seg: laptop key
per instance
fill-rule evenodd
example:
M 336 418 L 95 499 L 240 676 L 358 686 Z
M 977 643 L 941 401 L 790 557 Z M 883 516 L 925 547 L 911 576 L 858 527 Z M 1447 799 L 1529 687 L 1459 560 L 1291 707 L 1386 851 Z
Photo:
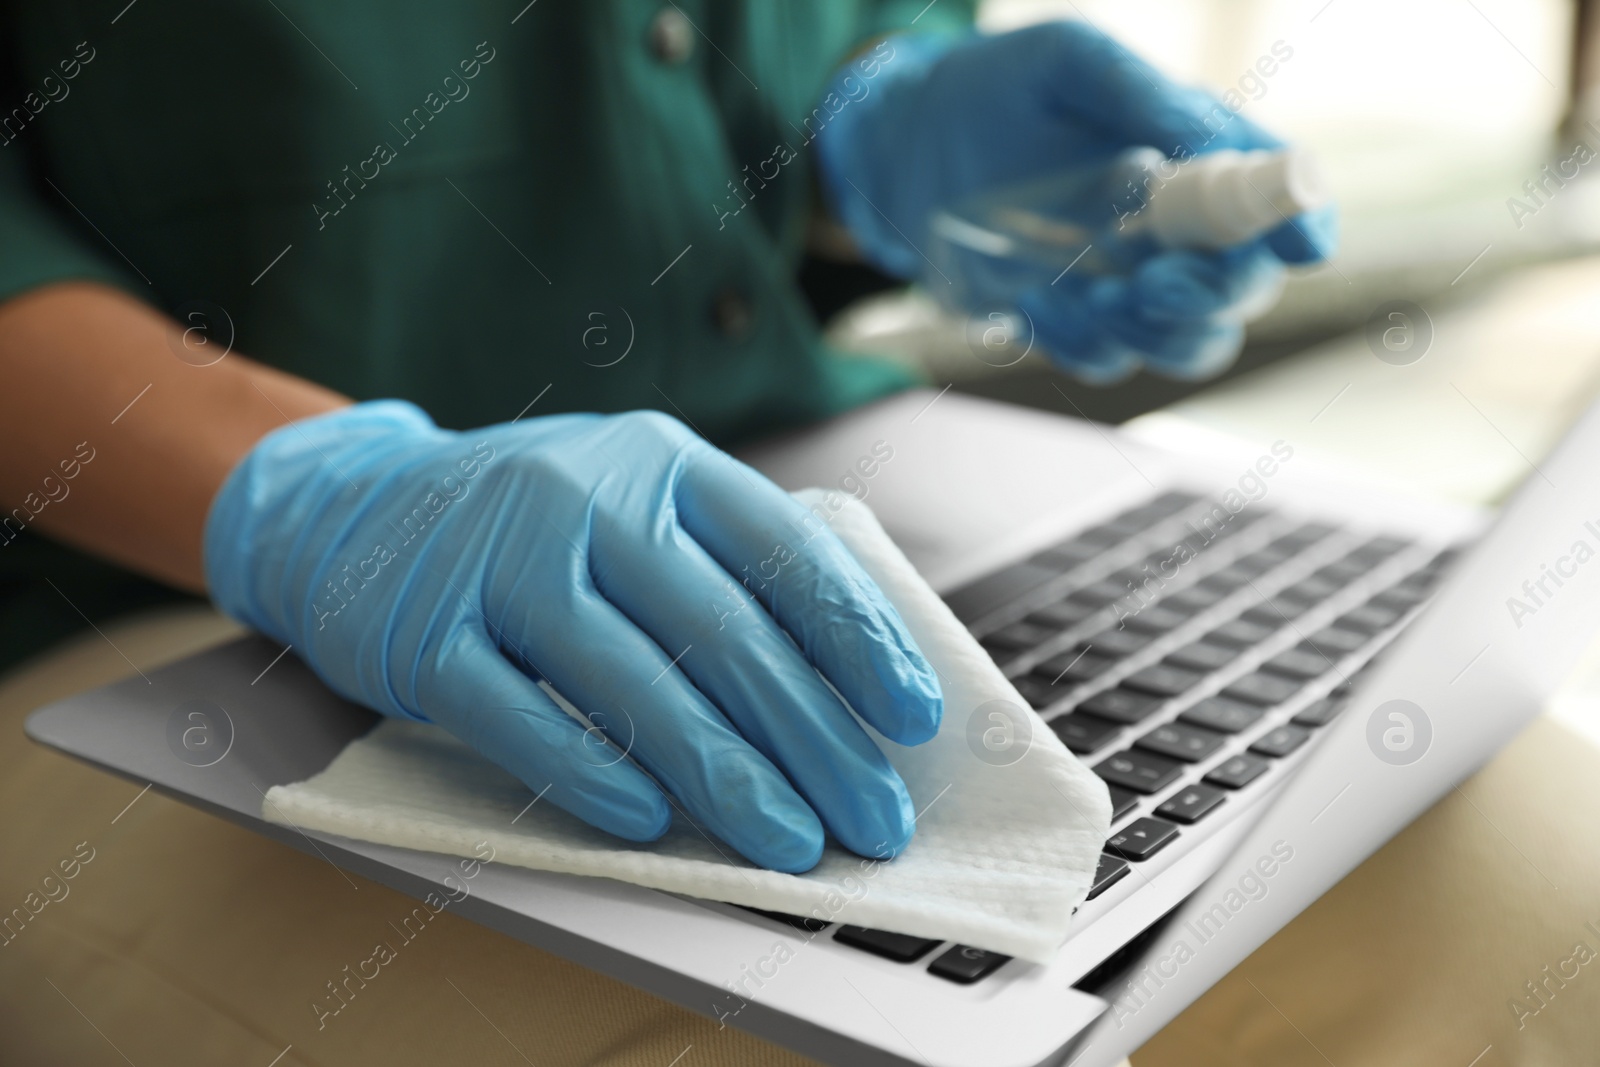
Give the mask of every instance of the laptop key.
M 934 975 L 960 984 L 972 984 L 988 976 L 1012 958 L 1008 956 L 969 946 L 956 945 L 934 960 L 927 970 Z
M 1108 839 L 1105 846 L 1106 850 L 1124 859 L 1136 861 L 1146 859 L 1178 837 L 1179 832 L 1177 827 L 1162 820 L 1146 817 L 1137 820 Z
M 1404 612 L 1394 608 L 1378 605 L 1368 602 L 1335 620 L 1335 625 L 1341 628 L 1361 631 L 1371 634 L 1386 629 L 1397 621 Z
M 1074 540 L 1070 540 L 1044 550 L 1029 559 L 1030 564 L 1062 572 L 1069 571 L 1104 551 L 1102 546 L 1092 545 Z
M 1122 689 L 1109 689 L 1094 695 L 1081 703 L 1077 710 L 1119 723 L 1136 723 L 1143 720 L 1163 704 L 1163 700 L 1155 697 Z
M 1222 667 L 1234 660 L 1240 654 L 1237 649 L 1201 642 L 1197 642 L 1172 652 L 1162 662 L 1180 667 L 1209 673 Z
M 1096 609 L 1086 604 L 1070 600 L 1063 600 L 1045 606 L 1027 615 L 1023 621 L 1033 625 L 1050 628 L 1058 631 L 1074 625 L 1093 614 Z
M 1115 657 L 1126 657 L 1140 650 L 1150 643 L 1152 639 L 1150 635 L 1131 630 L 1119 629 L 1110 629 L 1095 634 L 1085 639 L 1080 643 L 1081 647 L 1091 650 L 1093 654 Z
M 1160 600 L 1161 604 L 1175 610 L 1197 612 L 1209 608 L 1223 599 L 1227 594 L 1221 591 L 1198 586 L 1194 586 Z
M 841 927 L 834 936 L 835 940 L 850 946 L 899 963 L 911 963 L 921 958 L 938 945 L 941 941 L 847 925 Z
M 1105 745 L 1120 732 L 1120 725 L 1088 715 L 1078 714 L 1068 714 L 1050 720 L 1049 725 L 1056 734 L 1073 753 L 1087 756 Z
M 1293 647 L 1264 662 L 1261 666 L 1263 670 L 1290 678 L 1306 680 L 1317 677 L 1333 669 L 1334 664 L 1331 658 L 1316 651 Z
M 1130 589 L 1120 583 L 1109 580 L 1102 580 L 1071 593 L 1072 599 L 1085 603 L 1100 606 L 1122 598 L 1130 593 Z
M 1331 658 L 1357 651 L 1372 640 L 1371 634 L 1334 627 L 1329 627 L 1312 635 L 1304 644 L 1314 650 L 1323 652 Z
M 816 933 L 827 929 L 833 924 L 828 921 L 740 905 L 734 905 L 740 909 L 809 933 Z
M 1271 764 L 1260 756 L 1245 753 L 1233 757 L 1220 764 L 1204 777 L 1204 782 L 1230 789 L 1239 789 L 1253 781 L 1270 768 Z
M 1169 697 L 1181 694 L 1199 681 L 1202 675 L 1192 670 L 1158 664 L 1137 671 L 1122 680 L 1122 687 L 1158 696 Z
M 1281 594 L 1265 600 L 1244 612 L 1241 618 L 1275 627 L 1280 626 L 1306 612 L 1311 606 L 1302 601 Z
M 1302 580 L 1282 590 L 1282 594 L 1309 603 L 1315 603 L 1327 599 L 1342 588 L 1342 584 L 1313 576 Z
M 1404 612 L 1428 598 L 1428 593 L 1418 587 L 1401 583 L 1384 590 L 1373 597 L 1368 603 L 1379 607 L 1397 610 Z
M 969 624 L 982 618 L 1001 606 L 1013 602 L 1057 576 L 1057 571 L 1022 562 L 979 579 L 945 597 L 946 602 L 961 621 Z
M 1183 765 L 1179 762 L 1135 749 L 1129 749 L 1108 758 L 1095 766 L 1094 771 L 1107 781 L 1138 793 L 1148 795 L 1164 789 L 1180 776 Z
M 1090 680 L 1102 673 L 1114 664 L 1115 660 L 1081 649 L 1074 649 L 1045 660 L 1035 666 L 1032 672 L 1034 676 L 1058 686 L 1065 682 L 1076 683 Z
M 1203 784 L 1196 784 L 1184 788 L 1156 809 L 1156 814 L 1182 824 L 1193 824 L 1226 800 L 1226 792 Z
M 1113 809 L 1111 818 L 1113 823 L 1119 820 L 1125 815 L 1136 807 L 1140 799 L 1139 795 L 1113 785 L 1107 785 Z
M 1226 735 L 1187 724 L 1174 722 L 1159 726 L 1136 740 L 1135 745 L 1140 748 L 1187 762 L 1197 762 L 1213 754 L 1226 741 Z
M 1304 683 L 1298 680 L 1260 672 L 1256 672 L 1239 678 L 1221 691 L 1223 696 L 1265 706 L 1276 705 L 1288 699 L 1301 689 Z
M 1119 857 L 1102 853 L 1097 868 L 1093 876 L 1091 885 L 1085 900 L 1093 900 L 1129 873 L 1130 867 L 1127 861 Z
M 1334 696 L 1327 696 L 1309 705 L 1294 716 L 1290 722 L 1301 726 L 1318 727 L 1325 725 L 1338 715 L 1343 708 L 1343 702 Z
M 1285 725 L 1271 730 L 1250 746 L 1250 751 L 1277 758 L 1285 757 L 1300 747 L 1311 737 L 1310 731 L 1301 726 Z
M 1119 621 L 1124 628 L 1157 635 L 1175 629 L 1188 621 L 1189 616 L 1157 605 L 1152 605 L 1133 614 L 1123 616 Z
M 1214 695 L 1202 700 L 1179 716 L 1180 721 L 1228 733 L 1237 733 L 1255 724 L 1266 713 L 1263 708 Z
M 1234 619 L 1205 635 L 1204 640 L 1210 643 L 1229 645 L 1240 648 L 1252 646 L 1265 640 L 1278 630 L 1277 619 L 1272 624 L 1243 619 Z
M 1036 710 L 1042 710 L 1064 697 L 1074 688 L 1071 684 L 1053 685 L 1046 679 L 1029 676 L 1013 679 L 1013 684 L 1026 701 Z
M 1024 651 L 1035 647 L 1055 637 L 1059 629 L 1051 626 L 1042 626 L 1026 621 L 1009 624 L 985 636 L 981 642 L 986 648 L 1007 651 Z

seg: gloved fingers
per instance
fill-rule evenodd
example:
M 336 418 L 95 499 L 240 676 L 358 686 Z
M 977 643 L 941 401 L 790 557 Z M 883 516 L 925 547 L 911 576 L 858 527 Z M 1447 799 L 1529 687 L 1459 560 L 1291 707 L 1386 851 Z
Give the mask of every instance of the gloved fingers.
M 506 640 L 515 642 L 532 667 L 641 766 L 681 805 L 684 816 L 759 866 L 792 873 L 807 871 L 820 859 L 825 835 L 818 817 L 770 760 L 745 740 L 683 672 L 683 661 L 701 652 L 689 638 L 669 653 L 594 589 L 531 588 L 508 593 L 518 610 L 504 612 Z M 666 578 L 658 573 L 647 580 L 652 586 Z
M 861 855 L 880 858 L 898 853 L 914 833 L 914 811 L 907 789 L 881 750 L 761 603 L 740 585 L 685 531 L 679 528 L 643 543 L 631 528 L 608 529 L 599 517 L 594 534 L 595 554 L 613 559 L 599 591 L 663 647 L 684 647 L 676 667 L 723 712 L 745 740 L 780 768 L 839 843 Z M 808 586 L 807 567 L 798 556 L 782 563 L 772 583 L 783 588 L 782 598 L 824 606 L 828 590 Z M 871 629 L 882 624 L 876 617 L 856 617 L 839 604 L 826 603 L 838 626 L 854 626 L 860 640 L 884 640 Z M 863 658 L 845 669 L 857 676 L 873 666 Z
M 1018 305 L 1032 326 L 1034 346 L 1048 356 L 1059 369 L 1086 384 L 1098 386 L 1110 385 L 1131 377 L 1142 362 L 1138 353 L 1116 339 L 1098 323 L 1082 287 L 1058 285 L 1038 288 L 1022 295 Z
M 416 690 L 421 712 L 524 782 L 542 798 L 598 828 L 632 841 L 651 841 L 661 836 L 671 823 L 671 809 L 654 781 L 558 706 L 544 691 L 512 665 L 481 630 L 458 623 L 427 669 L 420 673 Z
M 1155 320 L 1144 314 L 1129 284 L 1120 279 L 1100 279 L 1090 289 L 1089 302 L 1097 324 L 1117 341 L 1138 353 L 1150 369 L 1165 376 L 1187 380 L 1210 376 L 1232 364 L 1242 346 L 1244 334 L 1242 319 L 1214 318 L 1181 322 Z
M 1268 309 L 1281 293 L 1285 274 L 1282 262 L 1260 241 L 1215 252 L 1175 251 L 1159 253 L 1143 261 L 1131 276 L 1127 299 L 1142 318 L 1152 322 L 1183 323 L 1224 319 L 1246 320 Z
M 1153 145 L 1169 155 L 1212 150 L 1223 147 L 1263 147 L 1252 142 L 1264 134 L 1207 92 L 1180 85 L 1115 40 L 1084 21 L 1062 20 L 1022 29 L 994 40 L 1018 39 L 1005 48 L 1015 55 L 998 56 L 1033 82 L 1034 92 L 1048 113 L 1095 127 L 1113 145 Z
M 1337 250 L 1339 239 L 1339 216 L 1337 206 L 1331 204 L 1322 208 L 1293 217 L 1267 235 L 1265 241 L 1274 254 L 1287 264 L 1307 264 L 1330 260 Z
M 826 523 L 756 471 L 723 454 L 708 452 L 687 466 L 677 491 L 679 520 L 685 530 L 725 572 L 746 587 L 860 716 L 889 739 L 905 745 L 919 744 L 937 734 L 944 704 L 937 679 L 892 605 Z

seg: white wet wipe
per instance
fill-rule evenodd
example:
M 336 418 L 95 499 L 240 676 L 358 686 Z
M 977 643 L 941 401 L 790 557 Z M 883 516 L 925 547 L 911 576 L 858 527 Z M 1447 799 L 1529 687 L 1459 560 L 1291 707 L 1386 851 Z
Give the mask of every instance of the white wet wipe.
M 572 874 L 606 877 L 670 892 L 971 945 L 1038 962 L 1051 960 L 1089 886 L 1110 824 L 1107 790 L 1036 715 L 889 538 L 865 505 L 829 493 L 830 524 L 895 606 L 942 683 L 946 709 L 940 732 L 923 746 L 904 747 L 873 735 L 904 780 L 919 816 L 914 840 L 899 857 L 887 861 L 860 857 L 830 842 L 818 866 L 799 876 L 753 867 L 679 815 L 662 839 L 642 846 L 605 834 L 548 803 L 528 804 L 533 795 L 523 783 L 433 725 L 390 719 L 348 746 L 325 770 L 308 780 L 270 789 L 262 809 L 266 820 L 373 842 L 465 857 L 486 841 L 498 862 Z M 822 502 L 822 494 L 812 489 L 796 495 L 809 506 Z

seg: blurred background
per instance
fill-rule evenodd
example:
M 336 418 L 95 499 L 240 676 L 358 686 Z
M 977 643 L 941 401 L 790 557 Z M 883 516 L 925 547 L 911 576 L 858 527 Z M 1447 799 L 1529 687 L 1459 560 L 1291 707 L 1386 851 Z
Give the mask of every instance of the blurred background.
M 1233 377 L 1360 329 L 1385 301 L 1407 299 L 1426 309 L 1433 328 L 1503 297 L 1505 285 L 1537 276 L 1541 265 L 1565 264 L 1567 269 L 1524 288 L 1523 300 L 1474 332 L 1504 330 L 1496 344 L 1538 349 L 1546 391 L 1586 396 L 1600 345 L 1600 271 L 1587 259 L 1600 248 L 1600 115 L 1592 89 L 1600 70 L 1599 0 L 1093 0 L 987 0 L 979 17 L 984 29 L 1001 30 L 1056 17 L 1088 20 L 1180 79 L 1221 92 L 1234 87 L 1247 101 L 1240 113 L 1315 152 L 1344 211 L 1342 250 L 1333 264 L 1295 274 L 1280 305 L 1253 326 Z M 1073 383 L 1035 356 L 999 370 L 973 357 L 961 327 L 915 291 L 895 290 L 851 302 L 821 300 L 833 337 L 847 347 L 891 350 L 954 388 L 1116 423 L 1172 403 L 1202 387 L 1142 374 L 1125 384 L 1100 389 Z M 1541 168 L 1571 159 L 1580 140 L 1598 157 L 1562 189 L 1542 177 Z M 1280 41 L 1294 52 L 1269 79 L 1252 74 L 1255 63 Z M 1559 322 L 1560 343 L 1518 330 L 1518 324 Z M 1526 182 L 1546 180 L 1542 201 L 1529 198 Z M 1512 197 L 1537 210 L 1512 213 Z

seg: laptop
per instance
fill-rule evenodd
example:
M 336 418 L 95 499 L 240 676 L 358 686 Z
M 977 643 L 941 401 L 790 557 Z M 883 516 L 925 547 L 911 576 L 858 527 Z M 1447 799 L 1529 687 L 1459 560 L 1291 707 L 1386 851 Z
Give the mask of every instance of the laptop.
M 1256 450 L 1177 453 L 1148 445 L 1127 431 L 946 392 L 909 392 L 742 454 L 786 488 L 826 486 L 859 496 L 1060 738 L 1108 782 L 1116 813 L 1092 887 L 1054 961 L 1043 966 L 956 944 L 749 910 L 611 882 L 486 864 L 462 897 L 452 858 L 271 825 L 259 816 L 266 789 L 316 774 L 378 717 L 333 695 L 299 662 L 265 639 L 249 637 L 34 712 L 29 737 L 418 898 L 437 892 L 466 917 L 824 1062 L 962 1067 L 1111 1066 L 1127 1056 L 1260 944 L 1498 750 L 1536 714 L 1600 623 L 1600 464 L 1600 407 L 1587 413 L 1498 516 L 1387 491 L 1322 471 L 1287 439 Z M 762 968 L 786 945 L 782 968 Z

